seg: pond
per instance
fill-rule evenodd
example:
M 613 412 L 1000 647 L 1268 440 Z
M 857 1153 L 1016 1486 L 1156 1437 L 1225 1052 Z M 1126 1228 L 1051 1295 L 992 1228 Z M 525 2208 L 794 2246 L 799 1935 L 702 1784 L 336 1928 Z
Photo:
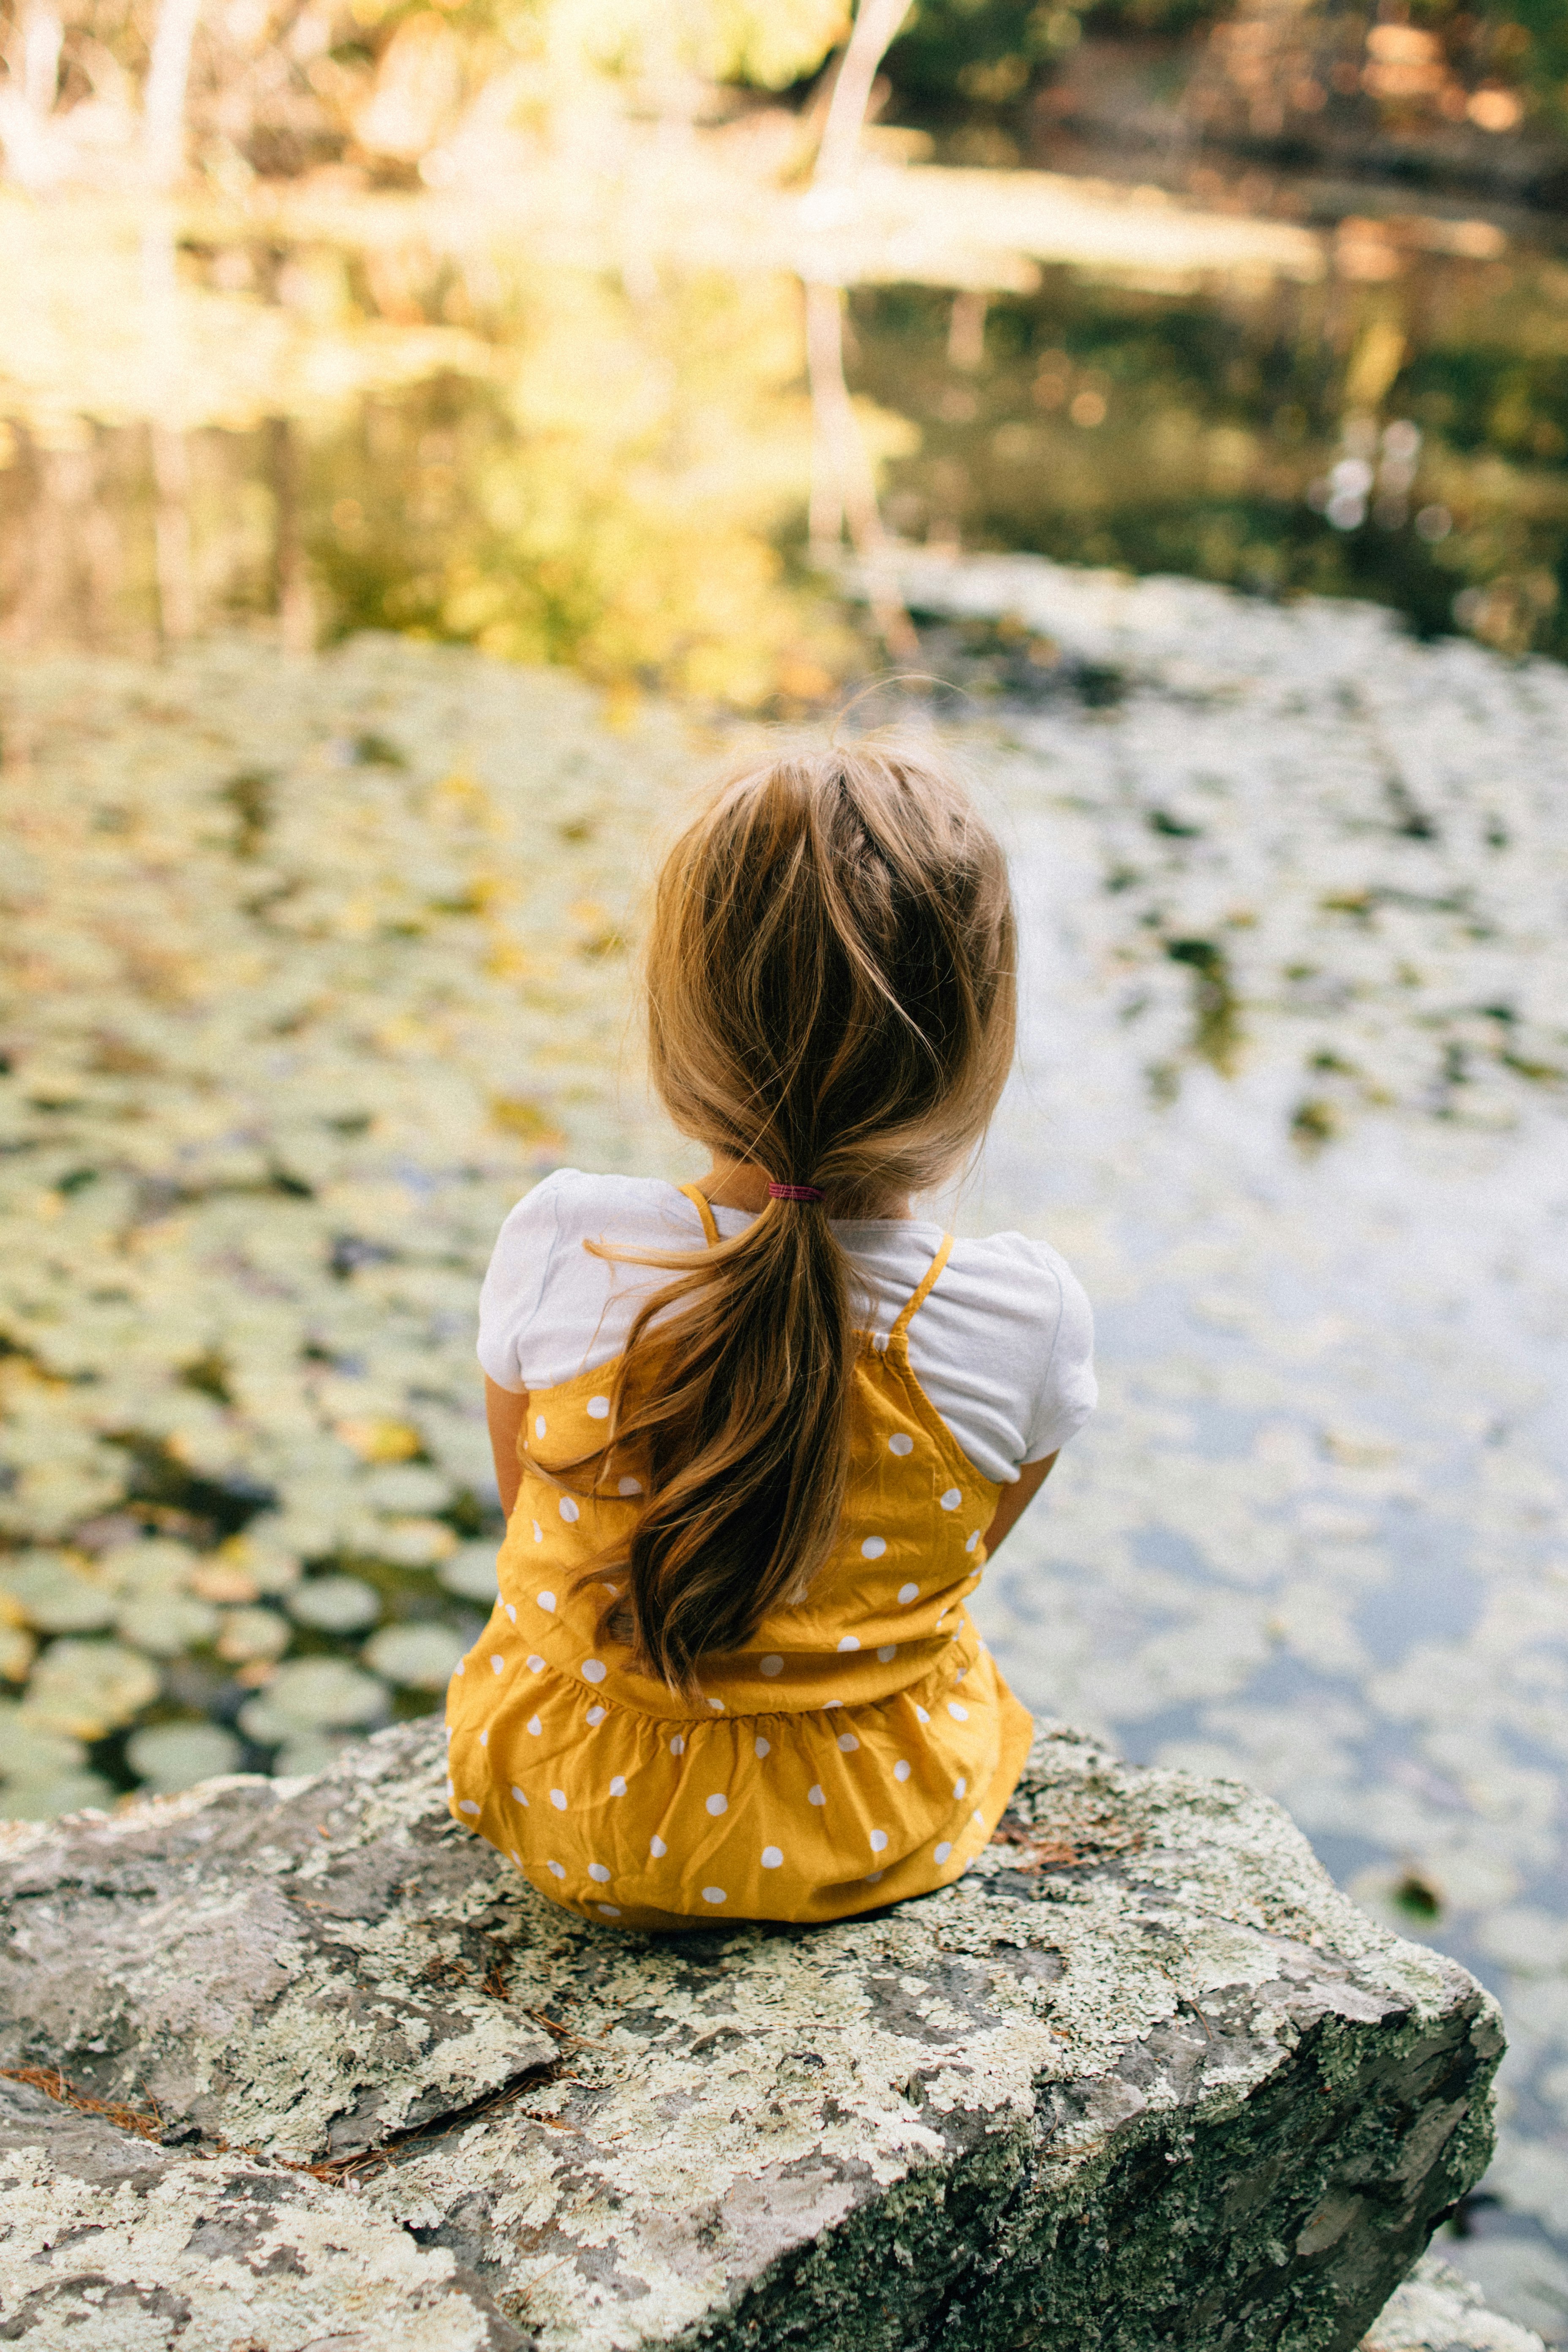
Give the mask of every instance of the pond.
M 622 217 L 597 224 L 580 256 L 524 223 L 513 233 L 429 199 L 334 198 L 330 188 L 260 223 L 201 215 L 155 224 L 106 205 L 5 211 L 16 248 L 0 378 L 0 605 L 11 641 L 140 647 L 233 620 L 276 614 L 294 644 L 384 625 L 749 707 L 810 707 L 857 658 L 805 544 L 811 455 L 798 283 L 784 272 L 694 266 L 701 240 L 684 214 L 643 249 Z M 1023 174 L 883 171 L 860 232 L 817 231 L 816 264 L 850 276 L 846 355 L 895 535 L 914 546 L 1027 549 L 1067 560 L 1220 580 L 1258 594 L 1351 593 L 1388 603 L 1421 634 L 1469 633 L 1506 652 L 1568 651 L 1568 265 L 1544 227 L 1445 209 L 1349 213 L 1204 259 L 1184 225 L 1247 233 L 1237 208 L 1202 215 L 1159 190 Z M 764 248 L 783 235 L 752 169 L 733 174 Z M 1007 251 L 1031 190 L 1043 264 Z M 970 271 L 973 284 L 889 283 L 900 268 Z M 961 244 L 940 251 L 940 214 L 950 184 Z M 1144 222 L 1153 261 L 1132 263 Z
M 471 1351 L 476 1281 L 500 1215 L 534 1175 L 557 1163 L 687 1172 L 638 1089 L 626 977 L 655 839 L 751 713 L 808 712 L 879 656 L 805 546 L 812 439 L 795 278 L 521 249 L 324 204 L 309 234 L 29 215 L 6 323 L 0 1097 L 0 1726 L 5 1809 L 42 1814 L 237 1766 L 307 1771 L 366 1727 L 434 1706 L 491 1592 L 496 1514 Z M 1565 673 L 1526 649 L 1562 649 L 1568 270 L 1509 228 L 1408 217 L 1336 230 L 1325 274 L 1143 286 L 1060 263 L 944 288 L 882 278 L 848 294 L 847 352 L 926 663 L 965 690 L 933 706 L 995 808 L 1014 857 L 1028 947 L 1022 1066 L 958 1222 L 1047 1231 L 1081 1271 L 1099 1311 L 1104 1405 L 987 1580 L 984 1626 L 1029 1705 L 1103 1728 L 1137 1759 L 1241 1773 L 1288 1802 L 1333 1871 L 1388 1921 L 1451 1948 L 1502 1993 L 1511 2032 L 1502 2155 L 1459 2256 L 1502 2305 L 1568 2344 L 1568 1676 L 1560 1532 L 1568 1492 L 1563 1282 Z M 1350 588 L 1391 608 L 1288 599 Z

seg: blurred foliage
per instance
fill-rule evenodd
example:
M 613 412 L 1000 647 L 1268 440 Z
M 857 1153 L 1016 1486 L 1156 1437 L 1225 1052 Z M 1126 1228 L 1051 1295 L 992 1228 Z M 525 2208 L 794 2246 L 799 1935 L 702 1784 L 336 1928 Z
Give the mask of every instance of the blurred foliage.
M 1196 55 L 1204 37 L 1254 18 L 1266 25 L 1272 37 L 1298 47 L 1319 46 L 1358 62 L 1370 54 L 1374 70 L 1358 84 L 1377 100 L 1377 111 L 1396 120 L 1408 115 L 1416 83 L 1405 88 L 1397 69 L 1380 89 L 1373 34 L 1383 27 L 1398 50 L 1400 27 L 1434 37 L 1439 60 L 1466 90 L 1494 84 L 1517 92 L 1558 126 L 1568 126 L 1568 10 L 1560 0 L 1400 0 L 1394 6 L 1308 0 L 1294 12 L 1265 10 L 1239 0 L 921 0 L 887 58 L 892 112 L 915 121 L 946 122 L 985 110 L 1016 116 L 1086 37 L 1186 39 Z M 1320 90 L 1308 103 L 1321 108 L 1342 83 Z M 1505 113 L 1484 124 L 1487 129 L 1512 127 Z
M 809 414 L 799 378 L 798 291 L 781 279 L 669 281 L 633 299 L 616 280 L 559 272 L 530 289 L 497 383 L 479 391 L 453 378 L 403 404 L 379 405 L 316 446 L 311 459 L 312 558 L 331 596 L 334 634 L 371 625 L 474 643 L 507 658 L 566 662 L 598 678 L 638 681 L 745 707 L 784 694 L 824 692 L 848 642 L 826 617 L 812 617 L 776 547 L 782 533 L 798 531 L 809 476 Z
M 1066 561 L 1195 575 L 1271 595 L 1309 593 L 1368 596 L 1401 608 L 1423 635 L 1465 627 L 1506 651 L 1568 649 L 1568 275 L 1544 263 L 1539 272 L 1429 267 L 1419 290 L 1284 289 L 1254 302 L 1194 302 L 1129 289 L 1081 287 L 1063 271 L 1036 299 L 999 298 L 989 307 L 981 366 L 958 377 L 947 359 L 952 301 L 931 289 L 860 289 L 853 303 L 862 380 L 875 397 L 899 393 L 922 427 L 920 453 L 891 466 L 889 516 L 906 534 L 967 547 L 1025 548 Z M 1403 299 L 1418 299 L 1426 314 L 1419 341 L 1394 331 L 1376 404 L 1364 411 L 1347 399 Z M 1365 467 L 1364 495 L 1331 507 L 1337 470 Z

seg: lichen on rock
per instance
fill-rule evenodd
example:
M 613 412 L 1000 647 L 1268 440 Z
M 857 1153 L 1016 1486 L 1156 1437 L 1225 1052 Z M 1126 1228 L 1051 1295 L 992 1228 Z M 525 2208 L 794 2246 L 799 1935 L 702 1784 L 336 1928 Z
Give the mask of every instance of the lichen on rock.
M 600 1930 L 549 1906 L 446 1816 L 437 1736 L 417 1724 L 380 1735 L 313 1780 L 229 1780 L 120 1814 L 0 1832 L 0 2065 L 56 2070 L 80 2099 L 156 2108 L 159 2146 L 17 2083 L 10 2092 L 0 2319 L 47 2352 L 111 2296 L 137 2309 L 135 2346 L 228 2347 L 234 2281 L 254 2275 L 258 2310 L 289 2311 L 286 2338 L 458 2351 L 527 2342 L 584 2352 L 671 2345 L 866 2352 L 1273 2347 L 1350 2352 L 1489 2153 L 1489 2084 L 1502 2042 L 1492 2001 L 1455 1963 L 1385 1934 L 1335 1891 L 1283 1812 L 1239 1784 L 1124 1766 L 1065 1727 L 1043 1733 L 1000 1836 L 958 1885 L 885 1913 L 809 1931 L 742 1926 L 661 1939 Z

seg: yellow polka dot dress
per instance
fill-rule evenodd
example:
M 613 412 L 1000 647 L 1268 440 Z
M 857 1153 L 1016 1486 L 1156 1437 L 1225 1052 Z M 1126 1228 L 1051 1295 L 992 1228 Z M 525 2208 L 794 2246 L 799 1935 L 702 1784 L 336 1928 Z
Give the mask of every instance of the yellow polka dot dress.
M 770 1613 L 745 1651 L 713 1658 L 692 1701 L 630 1668 L 624 1646 L 597 1637 L 598 1593 L 574 1591 L 576 1575 L 636 1518 L 637 1486 L 627 1477 L 607 1494 L 571 1495 L 540 1473 L 579 1463 L 602 1435 L 613 1371 L 608 1366 L 531 1395 L 521 1486 L 498 1559 L 500 1599 L 483 1634 L 459 1664 L 448 1688 L 450 1801 L 456 1817 L 504 1853 L 542 1893 L 586 1917 L 632 1929 L 679 1930 L 731 1918 L 823 1922 L 882 1906 L 955 1879 L 989 1840 L 1027 1756 L 1032 1727 L 966 1618 L 1000 1488 L 971 1465 L 913 1376 L 907 1328 L 947 1262 L 947 1238 L 885 1341 L 864 1334 L 854 1367 L 851 1463 L 839 1536 L 803 1603 Z M 690 1187 L 710 1244 L 718 1235 L 705 1198 Z

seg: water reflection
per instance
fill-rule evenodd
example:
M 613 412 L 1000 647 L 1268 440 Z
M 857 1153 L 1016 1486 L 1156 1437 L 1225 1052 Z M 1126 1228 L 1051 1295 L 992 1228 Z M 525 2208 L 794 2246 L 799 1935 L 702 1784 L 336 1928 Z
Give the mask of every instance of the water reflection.
M 1201 216 L 1026 175 L 866 173 L 842 221 L 821 199 L 768 193 L 744 173 L 757 268 L 709 232 L 714 268 L 671 257 L 669 222 L 628 245 L 623 196 L 575 235 L 584 258 L 546 264 L 505 224 L 476 244 L 421 199 L 396 229 L 375 206 L 299 201 L 268 235 L 68 204 L 19 215 L 0 385 L 0 597 L 12 642 L 145 645 L 244 616 L 270 616 L 296 646 L 384 625 L 745 705 L 812 699 L 854 658 L 854 639 L 808 574 L 828 509 L 917 545 L 1028 548 L 1069 560 L 1219 579 L 1263 594 L 1355 593 L 1391 604 L 1425 634 L 1464 630 L 1511 654 L 1568 647 L 1568 268 L 1482 221 L 1433 215 L 1342 220 L 1334 236 L 1208 265 Z M 847 391 L 818 352 L 814 464 L 807 317 L 821 346 L 848 275 Z M 952 269 L 979 273 L 969 286 L 895 282 Z M 83 284 L 70 256 L 89 234 L 93 256 Z M 781 261 L 821 274 L 808 298 Z M 1060 244 L 1085 257 L 1036 267 Z

